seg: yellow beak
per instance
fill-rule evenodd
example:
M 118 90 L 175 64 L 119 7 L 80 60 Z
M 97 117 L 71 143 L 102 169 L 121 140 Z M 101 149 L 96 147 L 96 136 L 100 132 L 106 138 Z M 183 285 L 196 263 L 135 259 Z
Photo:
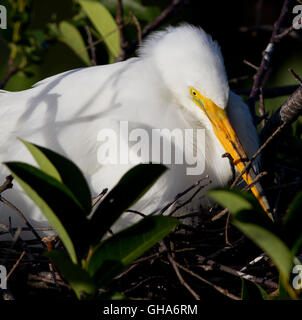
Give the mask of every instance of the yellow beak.
M 245 166 L 245 162 L 249 159 L 248 158 L 236 133 L 231 124 L 225 111 L 210 100 L 204 97 L 198 93 L 198 96 L 194 97 L 195 102 L 205 113 L 208 118 L 212 124 L 215 134 L 218 139 L 226 152 L 232 156 L 233 162 L 240 174 L 244 170 Z M 264 210 L 271 219 L 273 219 L 268 202 L 265 196 L 263 195 L 261 185 L 257 183 L 250 188 L 252 192 Z M 256 175 L 252 167 L 244 173 L 242 177 L 248 185 L 252 184 L 256 176 Z

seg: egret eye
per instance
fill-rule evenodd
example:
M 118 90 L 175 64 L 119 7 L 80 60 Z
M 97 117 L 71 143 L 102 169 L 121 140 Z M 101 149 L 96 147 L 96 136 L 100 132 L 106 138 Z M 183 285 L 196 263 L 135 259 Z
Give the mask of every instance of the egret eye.
M 191 88 L 191 95 L 195 97 L 197 96 L 197 91 L 195 89 Z

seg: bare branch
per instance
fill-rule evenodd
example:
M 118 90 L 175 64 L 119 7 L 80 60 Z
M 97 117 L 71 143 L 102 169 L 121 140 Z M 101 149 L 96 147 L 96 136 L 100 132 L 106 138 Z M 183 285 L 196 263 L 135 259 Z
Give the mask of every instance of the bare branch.
M 276 37 L 280 30 L 282 24 L 288 12 L 291 0 L 285 0 L 279 17 L 275 24 L 274 23 L 274 28 L 269 42 L 266 48 L 263 53 L 263 57 L 259 68 L 257 72 L 254 77 L 254 82 L 250 96 L 248 102 L 250 108 L 254 117 L 255 114 L 255 110 L 254 108 L 255 102 L 258 97 L 260 88 L 263 87 L 263 83 L 268 70 L 270 65 L 271 56 L 275 46 L 275 42 L 277 41 Z
M 94 45 L 91 33 L 89 26 L 86 25 L 85 28 L 87 34 L 88 42 L 89 47 L 91 52 L 91 61 L 92 65 L 96 66 L 97 64 L 96 54 L 95 45 Z
M 302 84 L 285 102 L 270 118 L 267 122 L 261 133 L 261 140 L 264 141 L 280 126 L 287 126 L 296 121 L 298 117 L 302 114 Z
M 9 176 L 7 176 L 5 181 L 0 187 L 0 194 L 6 190 L 11 188 L 13 187 L 12 180 L 13 182 L 13 178 L 10 174 Z
M 164 10 L 162 12 L 154 21 L 146 26 L 143 30 L 141 36 L 142 39 L 149 35 L 152 31 L 156 29 L 172 16 L 185 5 L 189 3 L 191 1 L 189 0 L 173 0 L 171 4 Z M 139 40 L 137 39 L 131 43 L 126 49 L 126 57 L 128 57 L 132 55 L 136 49 L 139 42 Z

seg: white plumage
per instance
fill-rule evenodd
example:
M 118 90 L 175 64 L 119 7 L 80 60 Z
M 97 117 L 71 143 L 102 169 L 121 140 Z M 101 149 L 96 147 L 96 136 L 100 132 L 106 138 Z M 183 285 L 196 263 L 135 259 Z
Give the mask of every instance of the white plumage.
M 232 175 L 229 160 L 221 157 L 226 151 L 213 131 L 213 125 L 203 110 L 197 107 L 190 94 L 190 88 L 195 88 L 200 94 L 213 102 L 221 109 L 225 109 L 247 155 L 249 158 L 258 148 L 257 134 L 247 107 L 240 97 L 229 90 L 226 74 L 219 46 L 201 29 L 186 24 L 175 28 L 170 27 L 149 37 L 140 49 L 138 57 L 110 65 L 85 68 L 69 71 L 46 79 L 38 83 L 31 89 L 19 92 L 0 91 L 0 162 L 16 160 L 35 164 L 29 153 L 17 138 L 21 138 L 49 148 L 71 159 L 82 169 L 95 196 L 106 187 L 112 188 L 120 178 L 133 164 L 114 164 L 102 165 L 98 162 L 97 153 L 102 142 L 97 139 L 100 129 L 109 128 L 118 131 L 120 121 L 128 121 L 129 129 L 138 128 L 149 130 L 166 128 L 171 129 L 206 128 L 204 154 L 206 167 L 203 175 L 209 175 L 212 182 L 211 187 L 226 185 Z M 187 165 L 182 165 L 168 165 L 169 169 L 137 204 L 135 208 L 146 214 L 152 212 L 174 198 L 177 194 L 202 177 L 185 175 Z M 39 211 L 15 183 L 14 190 L 6 191 L 5 196 L 24 212 L 27 218 L 35 225 L 41 225 L 45 220 Z M 20 224 L 14 212 L 0 203 L 0 222 L 7 223 L 8 215 L 12 215 L 14 224 Z M 134 221 L 135 215 L 126 214 L 118 226 Z M 1 182 L 8 173 L 5 167 L 0 166 Z M 202 192 L 192 205 L 191 209 L 201 204 Z M 203 150 L 203 146 L 192 145 L 185 147 Z

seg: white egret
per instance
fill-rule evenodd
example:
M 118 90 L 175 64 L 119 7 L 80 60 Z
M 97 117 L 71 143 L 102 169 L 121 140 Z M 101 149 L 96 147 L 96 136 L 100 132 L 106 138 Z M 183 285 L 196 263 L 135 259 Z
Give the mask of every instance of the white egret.
M 205 163 L 204 170 L 197 175 L 187 174 L 188 163 L 192 164 L 193 156 L 182 164 L 168 164 L 169 169 L 134 207 L 146 215 L 161 207 L 203 176 L 208 175 L 212 182 L 208 188 L 226 185 L 232 176 L 232 170 L 228 159 L 221 157 L 226 152 L 232 156 L 238 172 L 242 172 L 244 165 L 242 159 L 251 157 L 258 149 L 258 136 L 248 109 L 242 99 L 229 90 L 228 82 L 221 52 L 217 43 L 201 29 L 188 25 L 175 26 L 155 33 L 145 40 L 138 52 L 138 57 L 110 65 L 85 68 L 69 71 L 46 79 L 36 84 L 33 88 L 19 92 L 0 91 L 0 162 L 16 160 L 34 163 L 32 158 L 17 137 L 44 146 L 62 154 L 74 161 L 83 171 L 94 194 L 98 194 L 105 187 L 113 187 L 127 170 L 134 166 L 123 153 L 142 162 L 148 162 L 146 152 L 135 152 L 133 145 L 136 139 L 121 134 L 121 122 L 128 125 L 128 130 L 140 129 L 141 137 L 147 132 L 150 138 L 152 129 L 177 129 L 184 133 L 186 129 L 205 129 L 205 139 L 199 144 L 194 141 L 184 146 L 176 139 L 173 147 L 182 151 L 198 151 Z M 45 219 L 39 210 L 15 184 L 15 190 L 6 192 L 6 197 L 22 210 L 33 225 L 41 225 Z M 116 163 L 101 164 L 98 156 L 102 145 L 112 146 L 113 142 L 101 141 L 100 132 L 104 129 L 110 129 L 119 135 L 119 153 L 123 160 Z M 265 210 L 269 210 L 266 199 L 261 195 L 261 188 L 258 182 L 251 190 Z M 0 222 L 7 222 L 8 215 L 14 216 L 14 212 L 0 203 Z M 205 203 L 203 190 L 191 204 L 190 210 Z M 119 227 L 135 220 L 137 215 L 126 214 L 119 223 Z M 152 149 L 150 139 L 146 150 L 152 150 L 153 156 L 158 157 L 162 150 Z M 250 172 L 243 175 L 245 182 L 251 183 L 255 173 Z M 2 182 L 8 173 L 5 167 L 1 165 L 0 172 Z

